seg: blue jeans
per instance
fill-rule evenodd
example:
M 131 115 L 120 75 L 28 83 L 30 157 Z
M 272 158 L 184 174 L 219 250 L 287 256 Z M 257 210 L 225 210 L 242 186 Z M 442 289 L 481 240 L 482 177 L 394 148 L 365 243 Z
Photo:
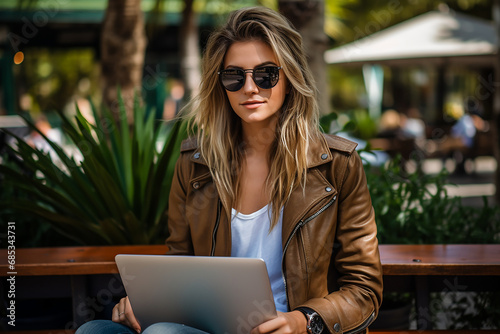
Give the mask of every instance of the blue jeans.
M 108 320 L 93 320 L 82 325 L 75 334 L 137 334 L 134 330 L 124 325 Z M 163 322 L 154 324 L 142 330 L 142 334 L 208 334 L 208 333 L 194 328 L 179 324 Z

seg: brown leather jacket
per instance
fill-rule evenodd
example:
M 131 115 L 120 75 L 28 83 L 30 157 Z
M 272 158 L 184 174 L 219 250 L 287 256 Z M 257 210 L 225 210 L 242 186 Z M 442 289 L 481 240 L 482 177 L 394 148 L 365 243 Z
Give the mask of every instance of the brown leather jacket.
M 315 310 L 323 319 L 330 333 L 352 333 L 362 331 L 375 319 L 382 299 L 382 269 L 380 263 L 374 213 L 361 161 L 355 150 L 356 144 L 340 137 L 325 135 L 321 142 L 312 143 L 308 153 L 309 166 L 306 183 L 305 192 L 301 188 L 294 190 L 284 210 L 282 231 L 283 255 L 282 267 L 290 311 L 299 307 L 308 307 Z M 231 256 L 231 234 L 230 223 L 206 164 L 197 149 L 196 141 L 191 139 L 183 142 L 170 193 L 168 225 L 170 234 L 167 240 L 169 254 L 227 256 Z

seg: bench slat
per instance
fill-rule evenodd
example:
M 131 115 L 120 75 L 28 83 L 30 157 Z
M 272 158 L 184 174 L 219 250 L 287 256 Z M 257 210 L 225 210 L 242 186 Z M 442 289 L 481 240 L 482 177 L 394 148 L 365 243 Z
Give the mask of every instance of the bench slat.
M 156 255 L 165 254 L 168 248 L 164 245 L 135 245 L 133 246 L 96 246 L 74 247 L 33 248 L 17 249 L 15 254 L 16 258 L 15 271 L 17 276 L 67 275 L 110 274 L 119 273 L 113 258 L 118 254 L 151 254 Z M 5 275 L 10 272 L 7 261 L 7 250 L 4 249 L 0 251 L 0 275 Z
M 394 276 L 403 275 L 470 275 L 475 276 L 500 275 L 500 245 L 470 245 L 383 245 L 379 246 L 384 275 Z M 144 245 L 142 246 L 116 246 L 40 248 L 20 249 L 16 250 L 16 275 L 23 276 L 60 275 L 113 274 L 118 273 L 114 260 L 115 254 L 165 254 L 168 248 L 164 245 Z M 8 276 L 7 250 L 3 249 L 0 252 L 0 276 Z
M 379 245 L 384 275 L 468 275 L 477 276 L 500 275 L 500 244 L 468 244 L 464 245 Z

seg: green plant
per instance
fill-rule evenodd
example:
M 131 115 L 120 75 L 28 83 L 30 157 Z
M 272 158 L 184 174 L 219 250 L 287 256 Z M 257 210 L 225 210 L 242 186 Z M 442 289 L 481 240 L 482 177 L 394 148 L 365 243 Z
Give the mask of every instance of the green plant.
M 333 132 L 332 125 L 332 123 L 338 119 L 338 114 L 335 112 L 331 112 L 331 113 L 324 115 L 321 116 L 319 121 L 320 127 L 323 132 L 328 134 Z
M 353 135 L 364 140 L 367 140 L 376 136 L 377 132 L 377 123 L 369 114 L 367 110 L 363 109 L 352 110 L 352 116 L 351 118 L 354 123 Z
M 446 302 L 440 304 L 434 303 L 432 304 L 441 306 L 441 308 L 433 311 L 447 314 L 446 321 L 446 327 L 453 330 L 480 329 L 500 329 L 500 323 L 500 291 L 484 291 L 482 292 L 464 293 L 456 292 L 444 294 L 443 296 L 433 296 L 433 298 L 443 298 Z
M 73 123 L 60 112 L 64 132 L 71 140 L 83 160 L 77 161 L 60 146 L 47 138 L 25 117 L 28 126 L 43 136 L 57 155 L 59 162 L 53 160 L 49 154 L 32 147 L 21 138 L 17 138 L 17 148 L 11 148 L 21 159 L 24 171 L 7 164 L 0 165 L 0 175 L 5 183 L 17 189 L 13 197 L 0 203 L 0 210 L 12 210 L 21 215 L 33 215 L 46 221 L 68 238 L 82 244 L 146 244 L 163 242 L 167 234 L 166 212 L 171 181 L 181 142 L 187 135 L 187 125 L 185 121 L 177 121 L 172 124 L 155 124 L 153 113 L 146 117 L 144 109 L 136 98 L 134 105 L 134 123 L 130 128 L 126 121 L 115 121 L 110 112 L 104 109 L 100 112 L 92 105 L 92 109 L 96 124 L 89 122 L 78 110 Z M 123 100 L 119 98 L 121 120 L 127 120 Z
M 321 116 L 319 122 L 320 127 L 323 132 L 327 134 L 333 134 L 339 132 L 352 132 L 356 129 L 356 125 L 353 121 L 349 121 L 343 124 L 341 128 L 337 121 L 339 117 L 337 112 L 332 112 Z
M 436 175 L 423 174 L 419 167 L 415 173 L 408 173 L 403 171 L 401 157 L 391 160 L 388 164 L 377 169 L 369 165 L 365 166 L 368 184 L 376 217 L 379 241 L 384 244 L 420 244 L 495 243 L 500 242 L 500 207 L 490 206 L 484 198 L 484 206 L 480 208 L 464 206 L 459 197 L 450 197 L 446 189 L 448 172 L 444 169 Z
M 402 168 L 403 162 L 400 156 L 377 168 L 365 164 L 366 176 L 376 217 L 379 242 L 383 244 L 468 244 L 472 243 L 483 244 L 500 242 L 500 207 L 490 206 L 485 198 L 482 208 L 463 206 L 460 197 L 450 197 L 446 189 L 448 173 L 444 169 L 436 175 L 430 175 L 423 173 L 421 168 L 417 168 L 415 172 L 409 173 Z M 444 314 L 447 324 L 447 329 L 500 328 L 498 300 L 500 295 L 495 292 L 457 294 L 453 292 L 446 293 L 433 293 L 431 305 L 439 307 L 430 311 L 434 318 L 429 320 L 436 321 L 436 313 Z M 414 297 L 410 294 L 392 293 L 384 293 L 384 308 L 411 302 Z M 451 303 L 445 304 L 447 299 L 452 299 Z
M 71 245 L 71 241 L 55 231 L 53 227 L 47 222 L 43 218 L 31 215 L 21 214 L 10 208 L 4 207 L 0 212 L 0 231 L 7 231 L 8 222 L 15 222 L 16 228 L 16 247 L 20 248 L 33 247 L 56 246 L 66 246 Z M 32 201 L 33 197 L 19 189 L 10 183 L 3 182 L 2 176 L 0 174 L 0 204 L 15 198 L 21 198 L 27 201 Z M 14 158 L 5 154 L 0 157 L 2 164 L 6 164 L 18 171 L 20 167 L 13 160 Z M 7 234 L 3 234 L 3 237 L 0 237 L 0 248 L 5 248 L 8 246 Z

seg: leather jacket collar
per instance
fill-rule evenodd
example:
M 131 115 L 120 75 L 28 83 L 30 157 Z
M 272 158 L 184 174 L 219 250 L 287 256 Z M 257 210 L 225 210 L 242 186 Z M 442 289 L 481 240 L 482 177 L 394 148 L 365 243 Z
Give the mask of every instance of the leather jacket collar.
M 334 149 L 351 155 L 357 145 L 354 143 L 341 137 L 334 136 L 334 138 L 330 136 L 322 136 L 320 141 L 311 141 L 307 154 L 308 168 L 316 167 L 321 164 L 327 163 L 332 160 L 332 155 L 329 149 Z M 182 142 L 181 148 L 181 152 L 184 152 L 192 150 L 191 161 L 199 164 L 208 165 L 199 151 L 196 138 L 192 137 Z

